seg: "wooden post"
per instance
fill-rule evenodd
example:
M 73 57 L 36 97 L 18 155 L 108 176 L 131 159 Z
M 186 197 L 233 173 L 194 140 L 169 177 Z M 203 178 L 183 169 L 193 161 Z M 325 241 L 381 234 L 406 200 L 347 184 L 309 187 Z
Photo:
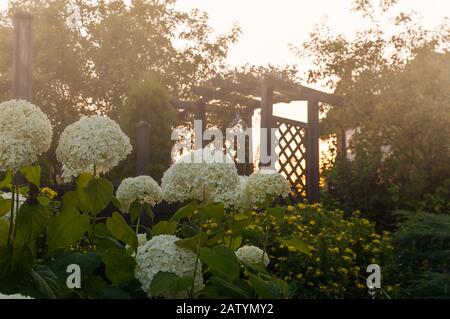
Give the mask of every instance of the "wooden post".
M 13 56 L 13 70 L 12 93 L 13 99 L 23 99 L 29 101 L 32 99 L 32 56 L 33 52 L 32 45 L 32 33 L 33 19 L 32 15 L 25 13 L 18 13 L 13 17 L 14 33 Z
M 271 156 L 271 147 L 272 149 L 271 140 L 271 129 L 272 125 L 273 105 L 273 89 L 266 80 L 263 80 L 261 84 L 261 119 L 260 142 L 260 167 L 270 167 L 271 165 L 270 159 L 268 162 L 263 162 L 262 158 L 262 154 L 265 152 L 267 156 Z M 266 132 L 264 135 L 262 129 L 265 128 Z M 263 145 L 265 145 L 266 149 L 263 149 Z
M 320 201 L 319 188 L 320 175 L 319 160 L 319 141 L 320 137 L 319 122 L 319 105 L 317 100 L 308 100 L 308 119 L 307 142 L 307 146 L 306 151 L 307 155 L 306 164 L 306 189 L 308 202 L 312 203 L 316 203 Z
M 145 121 L 140 121 L 136 126 L 136 173 L 139 177 L 139 175 L 148 175 L 149 171 L 148 169 L 150 149 L 149 144 L 150 128 L 150 124 Z

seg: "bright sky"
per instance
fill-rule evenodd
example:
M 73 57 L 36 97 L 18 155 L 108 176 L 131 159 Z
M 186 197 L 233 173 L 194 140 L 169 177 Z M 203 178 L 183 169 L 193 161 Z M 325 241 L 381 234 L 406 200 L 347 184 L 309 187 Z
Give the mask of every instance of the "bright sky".
M 230 29 L 233 24 L 237 23 L 241 26 L 242 32 L 239 43 L 231 49 L 228 60 L 231 65 L 239 65 L 247 63 L 261 65 L 269 63 L 283 65 L 281 64 L 299 63 L 298 59 L 289 51 L 288 44 L 298 45 L 307 40 L 308 36 L 314 25 L 326 17 L 329 22 L 332 31 L 337 33 L 352 34 L 363 26 L 362 20 L 358 14 L 351 12 L 351 5 L 354 0 L 178 0 L 180 8 L 197 8 L 207 12 L 210 17 L 210 24 L 219 32 L 225 32 Z M 446 16 L 450 16 L 450 0 L 400 0 L 396 11 L 409 11 L 413 10 L 423 17 L 423 26 L 433 27 Z

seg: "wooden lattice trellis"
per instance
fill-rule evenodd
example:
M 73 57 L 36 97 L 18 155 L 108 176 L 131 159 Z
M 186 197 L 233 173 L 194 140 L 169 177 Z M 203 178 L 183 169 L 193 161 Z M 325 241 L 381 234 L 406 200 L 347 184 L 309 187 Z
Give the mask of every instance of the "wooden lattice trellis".
M 246 107 L 249 118 L 244 119 L 251 124 L 251 115 L 256 108 L 261 108 L 261 128 L 264 128 L 267 135 L 261 134 L 261 146 L 267 142 L 268 158 L 271 158 L 271 129 L 275 127 L 278 131 L 278 151 L 279 159 L 275 165 L 281 173 L 285 175 L 291 183 L 293 188 L 292 196 L 295 200 L 306 197 L 309 202 L 319 202 L 319 196 L 319 102 L 335 106 L 343 105 L 342 99 L 336 96 L 315 90 L 286 80 L 275 74 L 269 73 L 261 77 L 240 75 L 233 80 L 218 77 L 212 80 L 209 87 L 193 87 L 193 93 L 201 97 L 195 101 L 185 101 L 173 100 L 172 104 L 181 110 L 195 113 L 198 119 L 206 120 L 206 113 L 215 111 L 218 106 L 216 101 L 222 101 Z M 273 105 L 277 103 L 289 103 L 294 101 L 307 101 L 308 107 L 308 122 L 306 123 L 280 118 L 273 115 Z M 273 163 L 260 161 L 260 167 L 271 167 Z
M 275 150 L 278 156 L 276 167 L 282 175 L 283 174 L 292 186 L 291 198 L 295 200 L 306 197 L 306 139 L 307 125 L 304 123 L 273 116 L 274 127 L 278 128 L 276 135 L 278 140 L 278 144 Z

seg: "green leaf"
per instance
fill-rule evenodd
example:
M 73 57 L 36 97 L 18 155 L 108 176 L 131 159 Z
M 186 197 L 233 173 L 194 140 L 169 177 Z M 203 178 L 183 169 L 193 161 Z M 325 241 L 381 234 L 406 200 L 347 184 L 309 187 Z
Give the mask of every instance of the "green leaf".
M 78 241 L 88 231 L 90 223 L 89 217 L 84 214 L 80 214 L 76 208 L 71 208 L 63 211 L 55 217 L 51 219 L 47 228 L 48 247 L 49 253 L 60 248 L 64 248 Z
M 12 200 L 8 199 L 0 199 L 0 218 L 11 211 L 12 204 Z
M 62 203 L 61 210 L 71 209 L 77 207 L 78 207 L 78 195 L 76 191 L 68 191 L 70 192 L 66 192 L 62 197 Z
M 221 278 L 213 276 L 209 279 L 217 292 L 217 296 L 211 296 L 221 298 L 227 297 L 235 299 L 246 299 L 251 297 L 251 293 L 243 289 L 239 286 L 233 283 L 231 283 Z
M 233 242 L 230 249 L 235 250 L 241 246 L 243 238 L 242 236 L 235 234 L 233 238 Z M 224 237 L 224 242 L 226 246 L 230 246 L 231 236 L 228 236 Z
M 199 242 L 200 235 L 201 236 L 200 245 L 201 246 L 207 239 L 208 235 L 204 233 L 200 234 L 202 235 L 198 234 L 192 237 L 179 240 L 175 242 L 178 246 L 188 249 L 196 253 Z
M 134 251 L 137 249 L 138 243 L 136 235 L 120 214 L 114 211 L 113 216 L 107 219 L 106 224 L 107 228 L 112 235 L 117 239 L 131 246 Z
M 81 270 L 81 274 L 82 278 L 87 278 L 96 269 L 101 265 L 102 260 L 101 256 L 97 254 L 92 252 L 85 253 L 75 252 L 67 253 L 57 257 L 53 262 L 51 266 L 57 276 L 65 283 L 67 278 L 69 275 L 67 272 L 67 266 L 74 264 L 78 265 Z
M 172 295 L 172 296 L 178 293 L 188 290 L 189 286 L 190 288 L 193 280 L 192 277 L 180 277 L 173 273 L 169 272 L 163 272 L 159 271 L 153 278 L 151 282 L 150 288 L 150 292 L 152 296 L 157 296 Z
M 220 245 L 218 245 L 212 248 L 206 247 L 202 247 L 200 250 L 200 257 L 203 262 L 210 268 L 213 274 L 231 282 L 239 277 L 240 269 L 239 263 L 233 251 L 227 247 Z
M 23 175 L 27 181 L 33 184 L 38 187 L 40 187 L 41 174 L 41 170 L 42 171 L 40 166 L 25 166 L 20 169 L 20 171 Z
M 282 241 L 287 245 L 291 245 L 299 252 L 309 255 L 311 254 L 310 250 L 305 242 L 299 238 L 295 237 L 287 240 Z
M 249 229 L 242 229 L 241 231 L 240 229 L 240 234 L 245 238 L 249 239 L 253 242 L 254 242 L 258 244 L 262 244 L 264 240 L 264 233 L 263 233 L 260 231 Z
M 9 222 L 2 218 L 0 218 L 0 246 L 2 245 L 6 245 L 8 238 L 9 226 Z
M 39 291 L 43 298 L 50 299 L 58 299 L 63 295 L 62 290 L 58 282 L 58 278 L 55 274 L 50 268 L 45 265 L 39 264 L 41 265 L 35 265 L 31 271 L 31 276 L 32 276 L 35 289 Z
M 142 207 L 139 202 L 135 201 L 130 205 L 129 212 L 128 212 L 131 218 L 131 222 L 134 223 L 141 215 L 142 211 Z
M 177 211 L 170 219 L 170 221 L 179 221 L 180 219 L 192 216 L 195 211 L 196 211 L 196 207 L 193 203 L 189 203 L 189 204 L 184 206 Z
M 7 188 L 9 188 L 10 187 L 13 180 L 13 175 L 11 171 L 7 171 L 3 179 L 3 180 L 0 181 L 0 189 Z
M 223 203 L 210 203 L 204 207 L 204 212 L 205 216 L 209 219 L 213 219 L 219 222 L 223 219 L 225 212 Z
M 107 278 L 115 285 L 125 282 L 134 278 L 134 272 L 135 262 L 134 258 L 128 255 L 125 250 L 112 248 L 113 249 L 109 249 L 102 254 L 102 259 L 105 265 Z
M 102 178 L 95 178 L 90 180 L 87 186 L 83 189 L 82 194 L 82 199 L 86 205 L 88 209 L 92 214 L 96 215 L 105 209 L 113 199 L 113 195 L 114 189 L 112 183 L 106 179 Z
M 145 212 L 148 217 L 152 220 L 154 220 L 155 216 L 153 211 L 151 205 L 147 203 L 144 203 L 143 206 Z
M 277 207 L 267 208 L 267 212 L 269 216 L 270 215 L 276 218 L 277 221 L 282 221 L 285 215 L 286 208 L 281 206 L 275 206 Z
M 37 239 L 45 230 L 49 219 L 49 213 L 47 209 L 43 206 L 38 204 L 36 205 L 32 205 L 27 202 L 21 205 L 17 219 L 17 229 L 16 233 L 15 242 L 20 245 L 23 245 L 31 243 Z
M 162 221 L 153 226 L 153 227 L 151 231 L 151 235 L 154 236 L 160 235 L 163 234 L 173 235 L 176 233 L 177 227 L 177 222 Z
M 34 256 L 31 250 L 28 246 L 15 246 L 14 248 L 10 245 L 8 246 L 0 246 L 0 286 L 2 289 L 10 289 L 13 287 L 17 286 L 18 282 L 30 271 L 33 266 L 34 262 Z
M 280 298 L 280 297 L 276 284 L 272 283 L 273 282 L 266 281 L 255 275 L 251 274 L 249 276 L 249 281 L 259 298 L 266 299 L 276 299 Z

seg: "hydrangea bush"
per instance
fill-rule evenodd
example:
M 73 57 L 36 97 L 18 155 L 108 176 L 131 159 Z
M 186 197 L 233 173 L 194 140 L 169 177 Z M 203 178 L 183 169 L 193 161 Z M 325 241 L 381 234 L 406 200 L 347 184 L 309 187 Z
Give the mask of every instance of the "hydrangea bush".
M 191 153 L 172 165 L 163 175 L 161 187 L 149 176 L 124 179 L 115 194 L 112 183 L 100 175 L 108 172 L 130 153 L 131 146 L 128 138 L 114 121 L 98 115 L 84 118 L 65 129 L 58 144 L 57 157 L 62 164 L 64 180 L 75 178 L 76 189 L 57 196 L 53 190 L 40 187 L 41 168 L 30 165 L 47 149 L 51 139 L 51 127 L 37 108 L 24 102 L 16 101 L 0 105 L 0 111 L 29 127 L 35 136 L 29 136 L 19 129 L 15 132 L 6 131 L 8 124 L 0 116 L 0 141 L 23 142 L 19 148 L 1 149 L 1 170 L 7 170 L 0 186 L 7 194 L 0 198 L 0 293 L 13 298 L 28 296 L 35 298 L 243 298 L 289 298 L 295 296 L 296 288 L 309 287 L 328 296 L 343 296 L 342 291 L 330 293 L 313 282 L 310 267 L 324 267 L 323 260 L 331 261 L 338 273 L 345 275 L 340 283 L 345 284 L 356 280 L 353 273 L 360 265 L 358 243 L 372 237 L 371 243 L 366 243 L 371 262 L 378 262 L 377 255 L 390 249 L 363 218 L 352 220 L 359 228 L 347 226 L 348 221 L 327 225 L 319 216 L 310 216 L 307 225 L 329 226 L 336 234 L 335 242 L 319 229 L 314 229 L 321 241 L 314 241 L 312 233 L 299 220 L 303 220 L 303 210 L 293 214 L 291 207 L 275 205 L 277 199 L 286 198 L 290 191 L 289 183 L 277 172 L 259 171 L 248 177 L 239 177 L 235 166 L 231 161 L 215 162 L 209 160 L 213 154 L 210 150 L 200 150 Z M 140 216 L 145 212 L 152 221 L 155 215 L 150 207 L 163 199 L 184 205 L 169 219 L 147 225 L 139 225 Z M 67 288 L 68 267 L 74 263 L 82 267 L 81 288 Z M 349 229 L 360 237 L 348 239 L 351 246 L 341 245 Z M 15 175 L 19 169 L 27 183 L 18 184 Z M 109 217 L 97 216 L 107 208 L 115 210 Z M 337 260 L 348 263 L 348 267 L 338 266 Z M 374 234 L 357 233 L 358 228 L 362 233 L 370 229 Z M 137 219 L 136 227 L 129 226 Z M 200 161 L 189 161 L 200 157 Z M 12 105 L 19 107 L 12 111 Z
M 11 171 L 16 172 L 23 166 L 31 165 L 37 161 L 38 157 L 49 149 L 51 143 L 53 131 L 50 121 L 46 115 L 36 106 L 24 100 L 11 100 L 6 102 L 0 103 L 0 171 Z
M 94 173 L 99 174 L 106 173 L 116 166 L 130 154 L 132 150 L 129 138 L 124 134 L 117 123 L 106 117 L 97 115 L 93 115 L 88 117 L 84 117 L 78 121 L 68 126 L 61 135 L 56 152 L 57 159 L 62 163 L 63 175 L 64 180 L 69 181 L 73 178 L 78 176 L 82 173 Z

